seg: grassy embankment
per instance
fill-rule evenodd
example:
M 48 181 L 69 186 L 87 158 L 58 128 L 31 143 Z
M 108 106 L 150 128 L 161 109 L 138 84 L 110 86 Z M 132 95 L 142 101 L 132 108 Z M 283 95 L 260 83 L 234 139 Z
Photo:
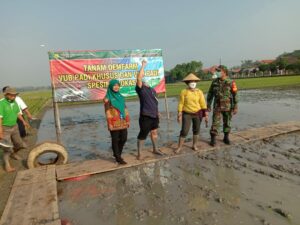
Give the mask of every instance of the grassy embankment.
M 270 77 L 258 78 L 240 79 L 236 80 L 237 85 L 240 90 L 249 89 L 266 88 L 275 87 L 300 86 L 300 76 L 284 76 L 280 77 Z M 42 91 L 26 92 L 19 94 L 24 100 L 28 106 L 30 111 L 33 115 L 37 115 L 41 110 L 47 103 L 51 98 L 51 90 L 46 90 Z M 183 83 L 179 82 L 174 84 L 167 84 L 167 96 L 178 96 L 181 90 L 187 86 Z M 206 93 L 211 83 L 211 81 L 202 81 L 196 86 Z M 66 104 L 72 104 L 71 102 Z
M 275 87 L 299 86 L 300 86 L 300 77 L 299 75 L 297 76 L 268 77 L 258 78 L 253 78 L 237 79 L 236 82 L 239 90 L 252 89 L 268 88 Z M 179 95 L 180 91 L 181 90 L 187 86 L 182 82 L 177 82 L 179 83 L 172 84 L 168 84 L 167 87 L 167 95 L 170 96 L 175 96 Z M 211 81 L 200 81 L 197 86 L 199 88 L 205 92 L 205 94 L 208 90 L 211 83 Z

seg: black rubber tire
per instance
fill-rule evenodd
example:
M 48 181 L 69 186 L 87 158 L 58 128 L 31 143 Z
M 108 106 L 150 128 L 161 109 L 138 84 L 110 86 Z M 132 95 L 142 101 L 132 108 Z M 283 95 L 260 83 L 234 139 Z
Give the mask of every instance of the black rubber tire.
M 28 156 L 27 163 L 28 168 L 30 169 L 46 165 L 57 165 L 66 164 L 68 160 L 68 154 L 64 146 L 55 142 L 51 142 L 48 141 L 41 143 L 34 147 L 30 152 Z M 57 154 L 57 158 L 52 162 L 48 164 L 41 164 L 38 160 L 39 157 L 46 153 L 53 153 Z

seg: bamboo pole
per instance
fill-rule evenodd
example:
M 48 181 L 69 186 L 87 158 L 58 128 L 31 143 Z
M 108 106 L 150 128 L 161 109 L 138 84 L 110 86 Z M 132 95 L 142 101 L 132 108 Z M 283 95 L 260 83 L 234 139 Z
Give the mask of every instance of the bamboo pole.
M 166 89 L 164 93 L 165 103 L 165 107 L 168 121 L 170 118 L 169 113 L 169 109 L 167 100 L 167 96 Z
M 59 111 L 58 104 L 55 100 L 55 93 L 54 82 L 52 79 L 52 99 L 53 103 L 54 117 L 55 123 L 56 135 L 57 143 L 61 144 L 62 143 L 61 140 L 61 130 L 60 115 Z

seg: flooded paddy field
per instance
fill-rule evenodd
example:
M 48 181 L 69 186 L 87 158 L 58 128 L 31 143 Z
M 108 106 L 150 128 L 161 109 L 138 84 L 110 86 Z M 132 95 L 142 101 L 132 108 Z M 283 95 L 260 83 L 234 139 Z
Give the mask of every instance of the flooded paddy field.
M 104 113 L 104 109 L 102 104 L 65 107 L 60 108 L 62 131 L 62 140 L 69 153 L 69 162 L 81 161 L 87 159 L 108 158 L 112 157 L 110 134 L 108 132 Z M 282 89 L 252 90 L 240 91 L 240 99 L 238 115 L 233 117 L 232 124 L 232 130 L 235 131 L 277 123 L 294 120 L 300 120 L 300 88 L 295 89 Z M 160 121 L 159 138 L 160 145 L 167 145 L 177 140 L 180 130 L 180 125 L 176 122 L 178 99 L 169 97 L 168 102 L 170 114 L 170 120 L 166 119 L 164 99 L 160 99 L 159 106 L 162 116 Z M 139 113 L 139 104 L 136 100 L 131 102 L 127 102 L 127 106 L 131 117 L 131 124 L 128 130 L 128 139 L 123 152 L 136 152 L 136 138 L 139 131 L 138 121 Z M 46 140 L 56 140 L 54 125 L 53 112 L 51 109 L 46 112 L 39 129 L 38 134 L 38 142 Z M 205 128 L 204 122 L 201 126 L 201 139 L 209 139 L 209 128 Z M 151 142 L 147 139 L 146 145 L 150 146 Z M 188 139 L 192 137 L 191 130 Z
M 252 225 L 300 225 L 300 131 L 264 140 L 254 142 L 244 145 L 238 145 L 215 151 L 180 157 L 175 159 L 155 163 L 91 176 L 81 181 L 64 181 L 58 183 L 58 190 L 60 217 L 71 222 L 72 225 L 126 224 L 130 225 L 139 224 L 188 224 L 221 225 L 243 224 Z M 74 162 L 88 159 L 105 158 L 111 158 L 110 139 L 104 115 L 103 105 L 78 106 L 61 108 L 61 116 L 63 135 L 63 141 L 70 154 L 70 161 Z M 240 130 L 293 120 L 300 120 L 300 89 L 269 90 L 240 91 L 239 114 L 233 118 L 233 131 Z M 160 132 L 160 144 L 166 145 L 177 140 L 180 128 L 176 121 L 177 107 L 177 98 L 168 98 L 171 120 L 167 121 L 165 112 L 162 116 Z M 136 138 L 138 131 L 138 117 L 139 109 L 137 101 L 127 103 L 132 120 L 125 152 L 136 152 Z M 42 121 L 38 136 L 39 141 L 55 139 L 55 135 L 52 111 L 48 111 Z M 201 139 L 209 139 L 209 128 L 201 126 Z M 165 111 L 162 98 L 160 104 L 161 111 Z M 150 145 L 149 140 L 146 144 Z

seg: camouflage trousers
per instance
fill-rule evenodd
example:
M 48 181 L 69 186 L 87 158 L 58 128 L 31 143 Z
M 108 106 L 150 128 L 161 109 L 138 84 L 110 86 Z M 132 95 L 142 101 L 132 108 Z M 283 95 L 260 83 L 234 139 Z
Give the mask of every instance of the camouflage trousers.
M 231 121 L 232 115 L 231 111 L 222 112 L 218 110 L 214 110 L 213 114 L 211 130 L 210 129 L 210 133 L 214 135 L 218 135 L 219 132 L 218 132 L 221 125 L 221 116 L 223 120 L 223 132 L 225 133 L 229 133 L 231 130 Z

